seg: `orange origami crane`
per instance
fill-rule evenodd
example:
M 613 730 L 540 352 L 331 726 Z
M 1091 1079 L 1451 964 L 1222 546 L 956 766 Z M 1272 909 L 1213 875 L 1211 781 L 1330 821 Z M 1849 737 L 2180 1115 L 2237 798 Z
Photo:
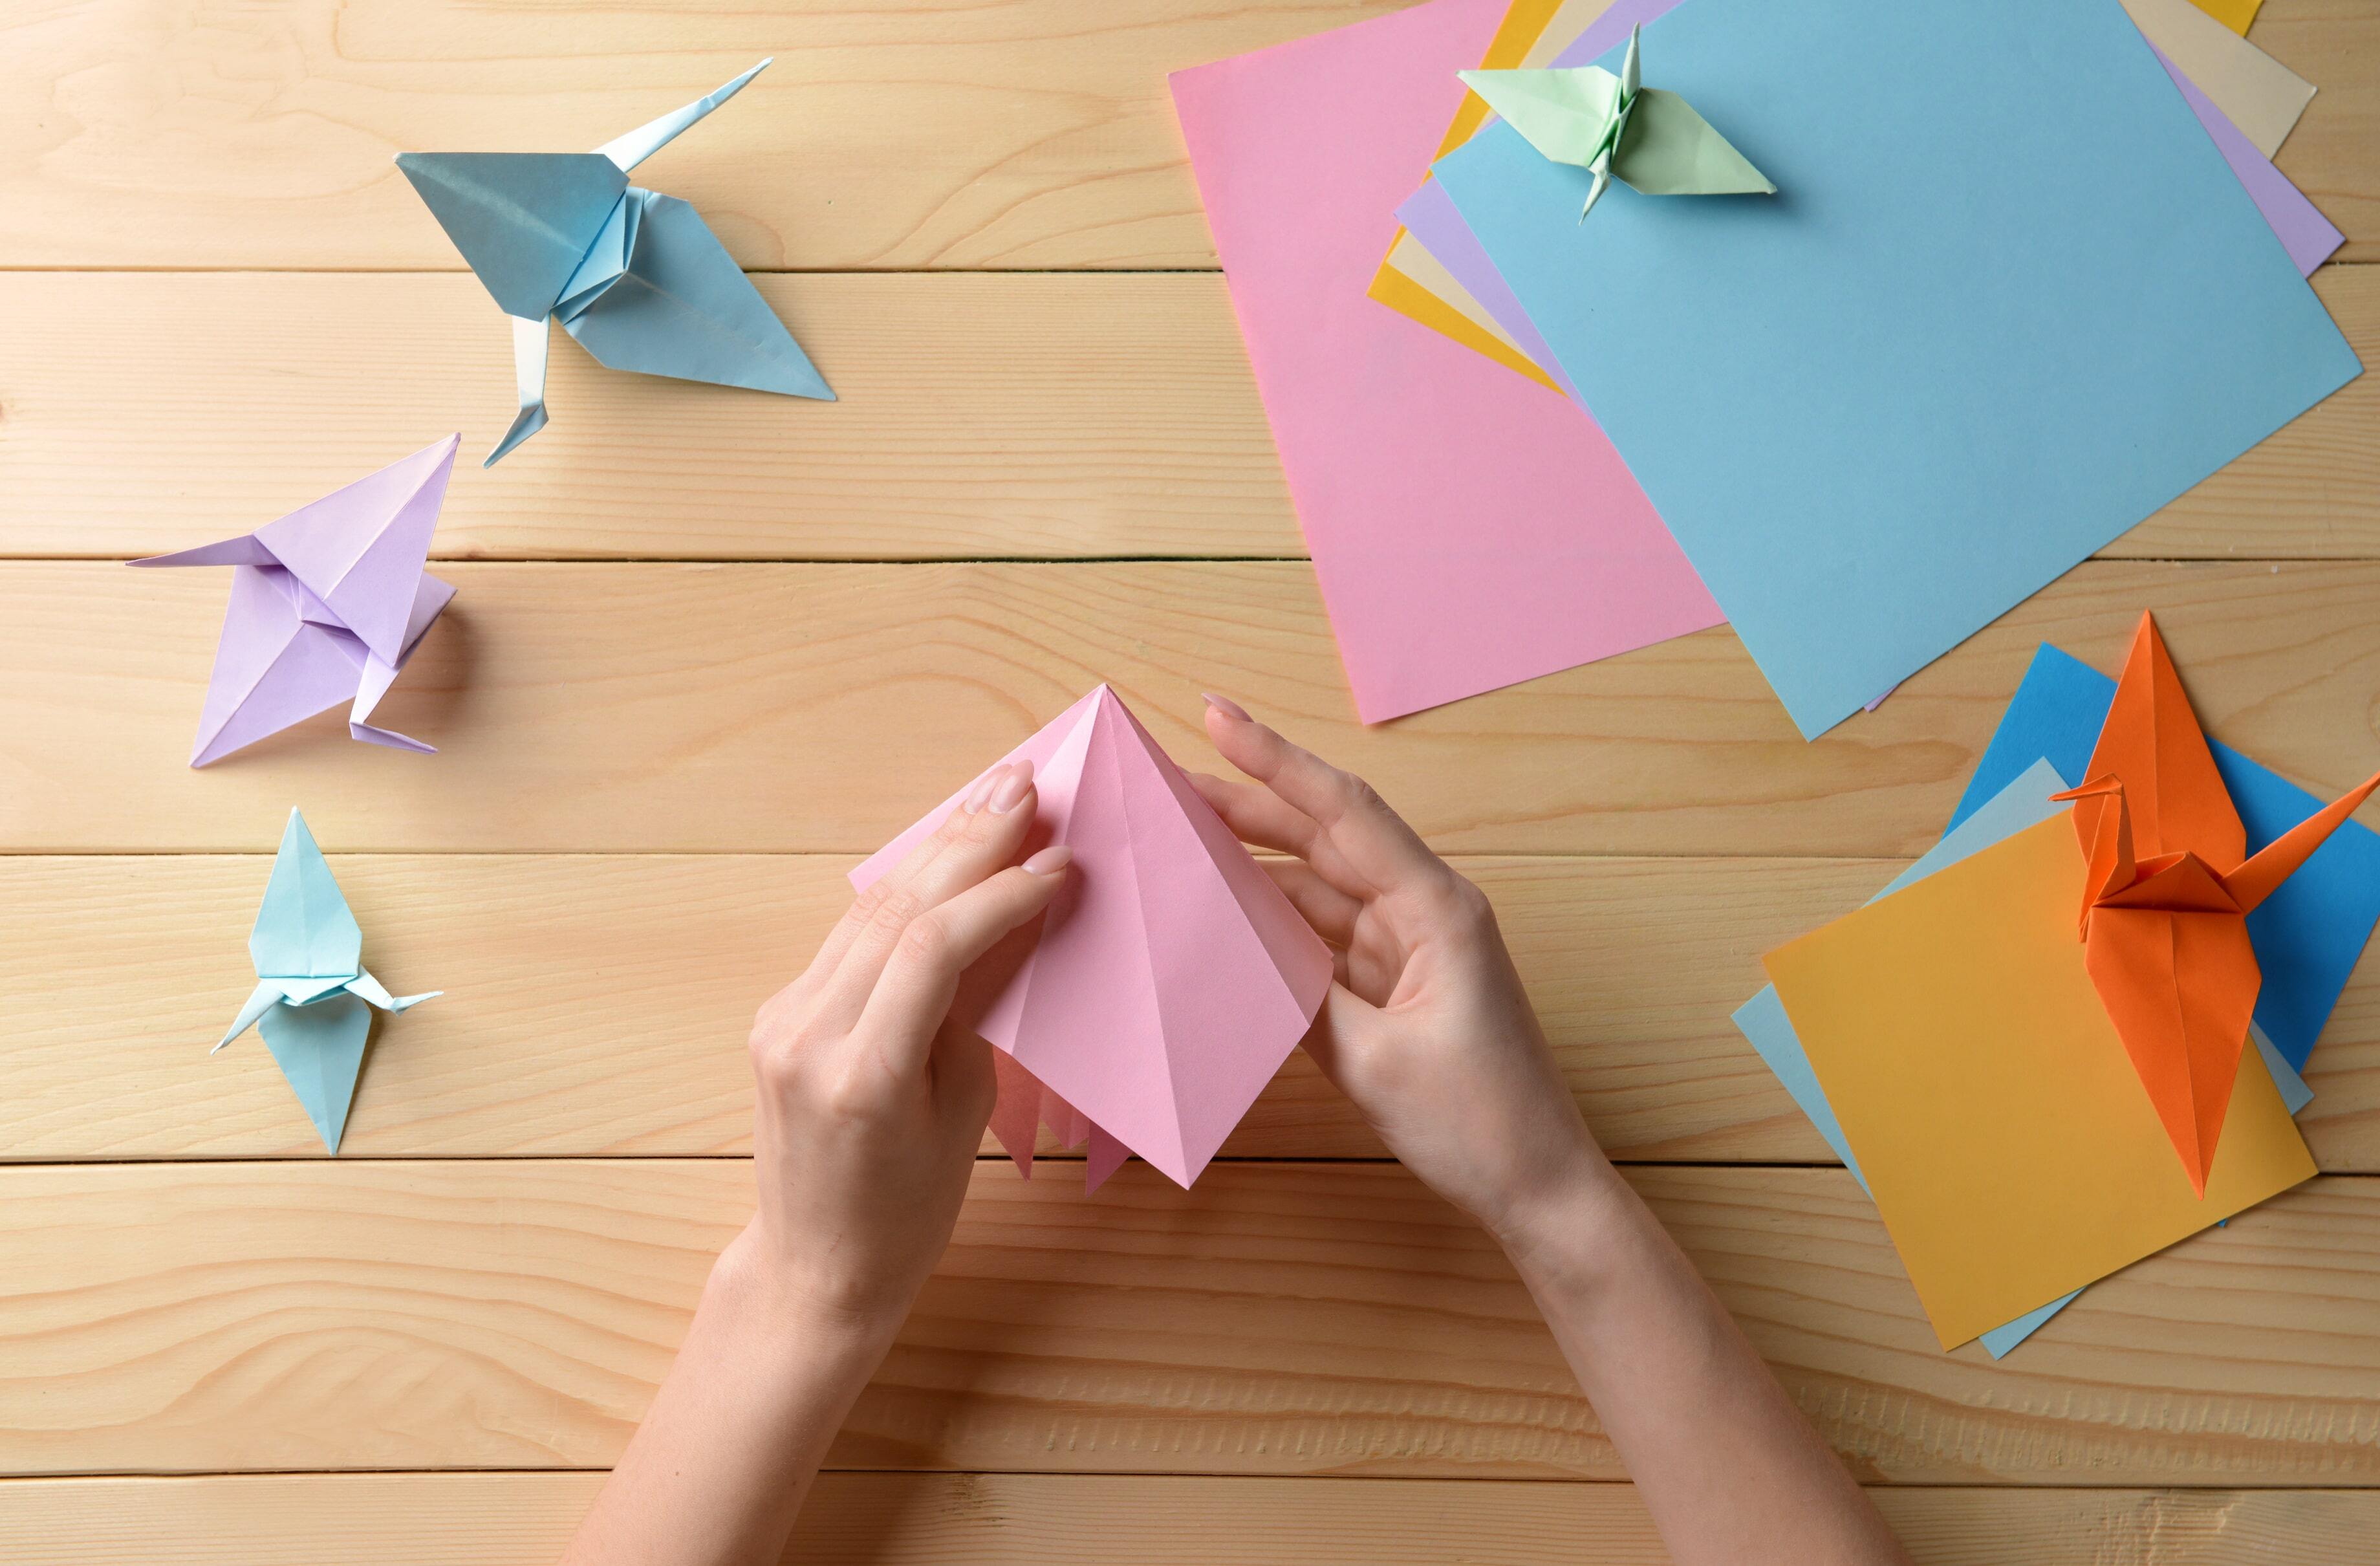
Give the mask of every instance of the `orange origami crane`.
M 2081 922 L 2088 974 L 2196 1190 L 2202 1197 L 2262 980 L 2244 918 L 2309 858 L 2380 784 L 2378 774 L 2248 858 L 2243 827 L 2154 621 L 2144 613 L 2082 786 L 2053 797 L 2076 801 L 2074 826 L 2088 865 Z

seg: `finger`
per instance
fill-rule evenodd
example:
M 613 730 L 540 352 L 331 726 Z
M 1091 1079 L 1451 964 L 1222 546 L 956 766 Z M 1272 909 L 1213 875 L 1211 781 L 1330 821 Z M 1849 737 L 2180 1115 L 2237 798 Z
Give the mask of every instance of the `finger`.
M 980 775 L 934 831 L 914 846 L 906 856 L 857 895 L 830 932 L 800 983 L 814 987 L 832 976 L 844 955 L 876 917 L 882 904 L 912 887 L 916 878 L 941 855 L 946 846 L 972 825 L 968 818 L 980 809 L 1011 765 L 1003 761 Z
M 1352 870 L 1380 891 L 1449 877 L 1452 872 L 1362 779 L 1328 764 L 1237 710 L 1210 703 L 1206 723 L 1210 736 L 1223 757 L 1316 822 Z
M 1265 860 L 1258 863 L 1285 894 L 1293 906 L 1322 940 L 1334 946 L 1344 947 L 1352 943 L 1356 921 L 1363 906 L 1359 900 L 1330 885 L 1309 867 L 1298 861 Z
M 859 1018 L 858 1030 L 881 1039 L 890 1062 L 901 1073 L 923 1068 L 948 1014 L 962 974 L 1006 935 L 1042 912 L 1062 883 L 1072 854 L 1063 846 L 1041 850 L 1022 865 L 1006 868 L 917 917 L 906 927 L 877 981 Z
M 1325 881 L 1349 895 L 1359 899 L 1374 894 L 1378 890 L 1354 870 L 1319 826 L 1261 784 L 1226 780 L 1201 773 L 1188 773 L 1194 787 L 1209 804 L 1232 832 L 1247 844 L 1297 856 L 1309 864 Z
M 978 810 L 953 812 L 956 824 L 939 852 L 885 889 L 864 925 L 856 933 L 820 993 L 829 1014 L 843 1021 L 858 1017 L 883 968 L 912 923 L 1016 860 L 1034 821 L 1037 800 L 1028 765 L 1017 764 L 998 780 Z
M 1337 856 L 1318 824 L 1261 784 L 1220 778 L 1209 773 L 1192 771 L 1184 774 L 1205 800 L 1244 843 L 1307 858 L 1318 853 L 1336 860 Z M 1341 861 L 1342 874 L 1351 874 Z

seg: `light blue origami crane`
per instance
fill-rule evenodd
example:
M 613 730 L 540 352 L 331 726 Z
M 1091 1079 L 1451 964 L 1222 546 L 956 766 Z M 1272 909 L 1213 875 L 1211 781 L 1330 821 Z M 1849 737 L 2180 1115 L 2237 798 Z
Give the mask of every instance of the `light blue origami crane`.
M 330 1152 L 336 1155 L 358 1076 L 373 1005 L 396 1014 L 442 992 L 395 997 L 360 964 L 361 930 L 300 813 L 293 807 L 249 943 L 260 982 L 214 1050 L 219 1050 L 255 1024 Z
M 547 423 L 544 386 L 549 322 L 555 321 L 608 368 L 832 401 L 836 398 L 801 348 L 689 203 L 627 184 L 626 173 L 729 99 L 771 61 L 766 59 L 717 91 L 588 153 L 401 153 L 395 162 L 512 323 L 520 411 L 482 466 L 492 466 Z

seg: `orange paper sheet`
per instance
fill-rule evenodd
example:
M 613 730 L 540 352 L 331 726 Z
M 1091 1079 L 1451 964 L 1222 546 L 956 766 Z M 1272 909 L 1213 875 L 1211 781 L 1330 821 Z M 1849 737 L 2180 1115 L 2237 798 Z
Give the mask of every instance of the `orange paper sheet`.
M 2245 36 L 2261 7 L 2262 0 L 2192 0 L 2198 8 L 2240 35 Z
M 2074 925 L 2086 874 L 2070 819 L 2061 814 L 1767 955 L 1766 964 L 1943 1346 L 1950 1348 L 2312 1177 L 2316 1170 L 2256 1050 L 2241 1051 L 2226 1128 L 2201 1200 L 2195 1194 L 2093 986 Z

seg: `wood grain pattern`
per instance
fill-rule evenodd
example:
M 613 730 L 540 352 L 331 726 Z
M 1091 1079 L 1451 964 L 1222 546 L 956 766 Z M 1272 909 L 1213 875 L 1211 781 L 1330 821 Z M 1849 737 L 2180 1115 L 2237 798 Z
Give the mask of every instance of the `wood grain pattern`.
M 1165 89 L 1167 72 L 1398 8 L 1389 0 L 1116 1 L 1087 9 L 1065 0 L 965 7 L 922 0 L 851 6 L 813 0 L 719 6 L 651 0 L 558 15 L 530 3 L 388 0 L 228 8 L 67 0 L 21 12 L 0 55 L 0 258 L 18 266 L 453 270 L 455 254 L 389 164 L 400 150 L 570 151 L 591 147 L 712 87 L 766 54 L 777 63 L 694 142 L 656 158 L 644 177 L 696 204 L 748 268 L 1209 266 L 1213 259 Z M 2374 18 L 2359 6 L 2277 0 L 2256 22 L 2255 42 L 2324 87 L 2279 161 L 2363 251 L 2380 225 L 2371 146 L 2372 85 L 2339 66 L 2374 47 Z
M 0 273 L 0 477 L 12 501 L 0 514 L 0 554 L 85 556 L 162 552 L 247 530 L 458 428 L 465 441 L 433 544 L 441 557 L 841 558 L 1300 555 L 1304 549 L 1221 282 L 1216 274 L 808 274 L 758 280 L 840 395 L 830 404 L 604 370 L 559 333 L 550 352 L 551 427 L 492 470 L 479 465 L 514 413 L 513 371 L 504 319 L 467 274 Z M 2317 412 L 2282 471 L 2353 470 L 2351 453 L 2319 457 L 2380 420 L 2347 405 Z M 2303 484 L 2224 534 L 2300 536 Z M 2380 536 L 2335 512 L 2305 541 Z M 2380 276 L 2368 312 L 2380 352 Z
M 1730 631 L 1705 633 L 1366 731 L 1354 722 L 1308 567 L 1298 562 L 915 565 L 456 564 L 459 597 L 380 710 L 381 721 L 444 748 L 434 760 L 347 741 L 339 713 L 327 714 L 192 775 L 184 769 L 223 613 L 223 574 L 79 562 L 0 564 L 0 841 L 16 852 L 260 851 L 273 844 L 292 801 L 303 801 L 325 844 L 343 852 L 868 852 L 1102 678 L 1112 682 L 1165 746 L 1193 767 L 1208 756 L 1196 692 L 1221 689 L 1372 781 L 1444 852 L 1912 856 L 1932 844 L 2040 640 L 2115 669 L 2144 607 L 2155 607 L 2209 731 L 2317 791 L 2340 792 L 2370 774 L 2380 746 L 2380 564 L 2091 564 L 2070 574 L 1816 744 L 1803 743 Z
M 1590 1559 L 1606 1566 L 1657 1566 L 1667 1560 L 1633 1488 L 1619 1484 L 848 1473 L 826 1475 L 813 1492 L 785 1560 L 818 1566 L 1209 1566 L 1298 1561 L 1315 1566 L 1538 1566 L 1553 1559 Z M 140 1561 L 152 1566 L 542 1566 L 559 1555 L 601 1478 L 584 1472 L 33 1479 L 0 1484 L 0 1555 L 19 1566 L 88 1566 L 94 1560 Z M 1904 1487 L 1876 1489 L 1874 1499 L 1921 1566 L 2061 1566 L 2080 1560 L 2155 1566 L 2350 1560 L 2380 1531 L 2380 1494 L 2359 1490 L 2072 1489 Z
M 2252 42 L 2317 85 L 2317 94 L 2275 163 L 2350 238 L 2339 258 L 2365 261 L 2380 256 L 2380 176 L 2372 150 L 2380 144 L 2380 81 L 2368 64 L 2380 51 L 2380 14 L 2360 0 L 2278 0 L 2261 8 L 2249 34 Z
M 446 990 L 438 1002 L 381 1025 L 342 1149 L 347 1157 L 710 1155 L 747 1150 L 751 1102 L 743 1039 L 757 1004 L 797 968 L 847 900 L 841 856 L 336 856 L 334 867 L 367 932 L 367 960 L 391 984 Z M 205 1053 L 251 985 L 243 941 L 270 865 L 267 858 L 189 856 L 0 857 L 0 906 L 9 910 L 9 939 L 0 942 L 0 1159 L 319 1158 L 321 1147 L 269 1057 L 250 1040 L 218 1057 Z M 1488 892 L 1570 1081 L 1603 1145 L 1621 1159 L 1830 1162 L 1833 1157 L 1730 1024 L 1729 1014 L 1763 982 L 1756 955 L 1860 903 L 1898 868 L 1887 861 L 1462 859 Z M 2380 958 L 2351 982 L 2309 1072 L 2317 1098 L 2300 1121 L 2325 1170 L 2380 1173 Z M 1226 1157 L 1380 1158 L 1382 1147 L 1302 1054 L 1294 1057 L 1223 1149 Z
M 604 371 L 559 337 L 552 355 L 552 426 L 493 470 L 476 464 L 512 417 L 514 384 L 502 320 L 468 276 L 0 273 L 0 554 L 79 557 L 163 552 L 247 530 L 459 427 L 465 445 L 434 545 L 443 558 L 874 559 L 1121 556 L 1293 557 L 1304 548 L 1220 278 L 1211 274 L 816 275 L 763 278 L 760 285 L 843 395 L 829 405 Z M 2110 545 L 2109 558 L 2380 558 L 2380 378 L 2362 378 Z M 2380 360 L 2380 268 L 2328 267 L 2315 286 L 2363 358 Z
M 648 1159 L 32 1166 L 0 1172 L 0 1472 L 598 1466 L 614 1457 L 668 1361 L 712 1256 L 750 1209 L 746 1163 Z M 832 1467 L 1425 1476 L 1621 1476 L 1523 1288 L 1483 1234 L 1393 1165 L 1218 1165 L 1188 1194 L 1135 1164 L 1092 1200 L 1063 1178 L 1026 1182 L 986 1160 L 944 1263 L 834 1449 Z M 1868 1481 L 2366 1486 L 2380 1476 L 2380 1369 L 2368 1352 L 2380 1291 L 2380 1181 L 2329 1175 L 2100 1284 L 2008 1361 L 1937 1350 L 1870 1204 L 1842 1171 L 1678 1169 L 1631 1173 L 1826 1437 Z
M 1850 907 L 1933 839 L 2039 640 L 2113 669 L 2140 608 L 2156 608 L 2210 730 L 2319 791 L 2368 775 L 2380 737 L 2380 382 L 2359 380 L 1820 744 L 1806 745 L 1723 629 L 1368 731 L 1356 725 L 1166 95 L 1166 71 L 1395 9 L 1404 0 L 887 0 L 553 6 L 543 0 L 55 0 L 0 18 L 0 1560 L 244 1565 L 550 1560 L 663 1373 L 712 1254 L 749 1209 L 747 1017 L 842 904 L 841 869 L 1099 678 L 1111 679 L 1182 760 L 1205 759 L 1196 692 L 1219 687 L 1368 776 L 1488 890 L 1590 1120 L 1922 1561 L 2185 1565 L 2359 1557 L 2380 1524 L 2380 962 L 2360 969 L 2315 1058 L 2306 1132 L 2328 1176 L 2104 1282 L 2008 1361 L 1937 1351 L 1870 1204 L 1835 1167 L 1817 1139 L 1727 1022 L 1766 947 Z M 1190 1194 L 1135 1165 L 1087 1201 L 1068 1165 L 1028 1185 L 987 1159 L 945 1267 L 843 1438 L 789 1559 L 833 1562 L 1659 1560 L 1635 1496 L 1622 1474 L 1501 1257 L 1393 1164 L 1300 1055 Z M 510 376 L 493 309 L 389 161 L 399 149 L 583 149 L 706 90 L 766 53 L 777 65 L 647 177 L 696 204 L 845 396 L 832 407 L 608 373 L 557 347 L 552 429 L 496 470 L 458 467 L 436 549 L 464 595 L 382 711 L 445 749 L 432 761 L 348 744 L 328 718 L 196 775 L 185 760 L 224 601 L 219 573 L 128 573 L 111 562 L 243 531 L 455 428 L 474 459 L 509 416 Z M 292 800 L 328 844 L 385 977 L 450 993 L 376 1034 L 344 1160 L 326 1161 L 262 1050 L 203 1053 L 248 987 L 242 937 Z M 2253 39 L 2323 89 L 2278 163 L 2350 237 L 2314 286 L 2362 356 L 2379 354 L 2380 254 L 2380 10 L 2364 0 L 2267 0 Z
M 458 258 L 390 161 L 402 150 L 584 151 L 692 99 L 768 55 L 777 63 L 691 140 L 644 164 L 639 179 L 694 203 L 746 268 L 1202 266 L 1213 258 L 1165 90 L 1167 71 L 1397 8 L 1349 0 L 1207 6 L 1198 0 L 1123 0 L 1087 11 L 1072 0 L 1030 0 L 986 7 L 913 0 L 855 6 L 813 0 L 718 6 L 670 0 L 560 11 L 522 0 L 390 0 L 236 8 L 71 0 L 18 12 L 0 58 L 0 257 L 17 266 L 456 270 Z

